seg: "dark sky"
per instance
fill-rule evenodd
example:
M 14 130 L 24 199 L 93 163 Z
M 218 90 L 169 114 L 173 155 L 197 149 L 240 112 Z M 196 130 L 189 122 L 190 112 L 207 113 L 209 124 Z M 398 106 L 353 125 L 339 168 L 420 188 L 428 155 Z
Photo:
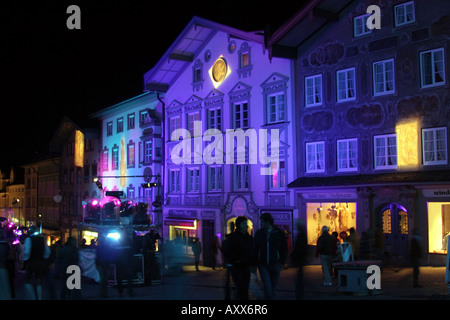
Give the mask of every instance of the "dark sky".
M 0 24 L 2 40 L 2 59 L 0 72 L 2 79 L 0 142 L 0 168 L 8 174 L 10 165 L 19 166 L 34 159 L 51 138 L 63 116 L 67 116 L 82 126 L 90 114 L 139 94 L 143 92 L 143 74 L 153 67 L 194 15 L 247 31 L 262 30 L 267 24 L 274 30 L 301 8 L 302 1 L 204 1 L 104 1 L 53 0 L 28 2 L 18 1 L 0 1 Z M 77 4 L 81 10 L 81 30 L 70 30 L 65 26 L 70 14 L 66 13 L 67 6 Z

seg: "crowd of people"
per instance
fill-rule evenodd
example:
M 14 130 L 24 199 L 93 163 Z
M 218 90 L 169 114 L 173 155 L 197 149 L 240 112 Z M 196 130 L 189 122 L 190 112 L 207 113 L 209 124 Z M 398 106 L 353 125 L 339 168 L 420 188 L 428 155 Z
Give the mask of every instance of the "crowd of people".
M 90 247 L 84 241 L 78 246 L 75 237 L 69 237 L 64 245 L 59 241 L 49 247 L 45 239 L 35 227 L 29 227 L 28 236 L 23 240 L 24 280 L 24 289 L 30 299 L 42 299 L 43 295 L 42 288 L 44 283 L 51 299 L 81 299 L 81 290 L 69 290 L 66 283 L 70 275 L 66 272 L 67 266 L 80 265 L 79 249 L 88 249 L 95 250 L 95 264 L 100 276 L 99 297 L 107 297 L 108 279 L 111 265 L 115 264 L 117 289 L 122 297 L 123 291 L 123 283 L 127 282 L 128 294 L 133 296 L 133 255 L 141 253 L 144 260 L 146 285 L 151 285 L 151 280 L 157 266 L 168 270 L 179 268 L 186 263 L 184 248 L 179 239 L 164 243 L 158 233 L 153 230 L 142 237 L 134 237 L 125 233 L 121 238 L 120 243 L 102 234 Z M 259 271 L 265 299 L 269 300 L 274 298 L 281 270 L 288 262 L 298 270 L 295 285 L 297 299 L 302 299 L 304 294 L 303 267 L 307 263 L 308 249 L 305 226 L 302 221 L 298 221 L 296 237 L 292 250 L 288 253 L 288 243 L 284 231 L 274 225 L 273 217 L 267 212 L 260 215 L 260 229 L 255 232 L 254 237 L 250 235 L 247 217 L 241 216 L 236 218 L 232 230 L 221 243 L 215 237 L 212 246 L 214 252 L 213 270 L 216 266 L 218 254 L 222 253 L 226 274 L 225 299 L 231 299 L 231 279 L 236 290 L 237 298 L 241 300 L 248 300 L 251 275 Z M 384 252 L 384 237 L 381 232 L 368 230 L 360 236 L 353 227 L 348 232 L 330 233 L 327 226 L 323 226 L 316 247 L 316 256 L 320 258 L 323 274 L 323 286 L 333 286 L 333 263 L 337 262 L 357 260 L 382 260 Z M 17 253 L 7 239 L 4 230 L 0 228 L 0 299 L 10 299 L 15 297 L 14 276 Z M 413 283 L 414 287 L 419 287 L 419 266 L 423 251 L 423 242 L 416 228 L 411 239 L 410 255 L 414 278 Z M 190 242 L 197 272 L 199 270 L 200 258 L 203 249 L 199 237 Z M 159 249 L 166 254 L 161 255 L 162 263 L 156 263 L 156 244 L 159 239 Z M 343 243 L 351 248 L 350 255 L 345 255 Z M 60 288 L 55 287 L 55 283 L 62 283 Z M 57 277 L 61 282 L 54 282 Z

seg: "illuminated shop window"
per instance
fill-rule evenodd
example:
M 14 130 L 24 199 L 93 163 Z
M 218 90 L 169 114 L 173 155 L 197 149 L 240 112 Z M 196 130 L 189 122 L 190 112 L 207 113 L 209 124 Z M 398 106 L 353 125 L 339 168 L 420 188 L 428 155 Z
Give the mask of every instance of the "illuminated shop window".
M 322 203 L 317 202 L 315 203 L 310 202 L 306 204 L 307 234 L 307 241 L 309 245 L 316 245 L 317 241 L 321 234 L 322 226 L 328 226 L 330 230 L 330 233 L 335 231 L 339 233 L 346 232 L 349 236 L 349 229 L 353 227 L 356 229 L 356 202 L 340 203 L 336 202 Z
M 447 246 L 450 234 L 450 202 L 428 202 L 428 242 L 429 246 L 428 249 L 429 253 L 436 253 L 447 254 Z

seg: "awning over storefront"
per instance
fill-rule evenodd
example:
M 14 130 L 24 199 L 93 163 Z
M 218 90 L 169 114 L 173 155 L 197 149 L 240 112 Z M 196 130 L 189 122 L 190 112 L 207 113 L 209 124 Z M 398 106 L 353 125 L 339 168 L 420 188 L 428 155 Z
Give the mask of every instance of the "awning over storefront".
M 340 175 L 321 177 L 301 177 L 288 184 L 289 188 L 327 187 L 342 186 L 359 186 L 382 185 L 386 184 L 393 185 L 416 184 L 431 184 L 436 183 L 441 184 L 450 183 L 450 170 L 421 170 L 423 171 L 411 172 L 398 172 L 378 174 Z
M 164 221 L 164 225 L 172 226 L 187 227 L 196 227 L 196 220 L 194 219 L 182 219 L 170 218 L 166 218 Z

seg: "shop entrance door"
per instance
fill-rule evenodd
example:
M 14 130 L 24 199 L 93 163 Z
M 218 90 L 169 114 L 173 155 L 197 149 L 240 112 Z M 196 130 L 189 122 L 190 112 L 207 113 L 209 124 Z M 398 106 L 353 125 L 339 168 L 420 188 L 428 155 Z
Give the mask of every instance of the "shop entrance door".
M 205 266 L 212 267 L 213 265 L 213 261 L 214 261 L 212 245 L 214 240 L 214 220 L 203 220 L 202 223 L 202 238 L 203 242 L 202 245 L 203 261 L 203 265 Z
M 408 214 L 406 209 L 402 206 L 394 202 L 383 207 L 381 211 L 381 223 L 382 231 L 385 237 L 385 243 L 384 250 L 386 262 L 389 264 L 398 265 L 405 265 L 408 260 Z

